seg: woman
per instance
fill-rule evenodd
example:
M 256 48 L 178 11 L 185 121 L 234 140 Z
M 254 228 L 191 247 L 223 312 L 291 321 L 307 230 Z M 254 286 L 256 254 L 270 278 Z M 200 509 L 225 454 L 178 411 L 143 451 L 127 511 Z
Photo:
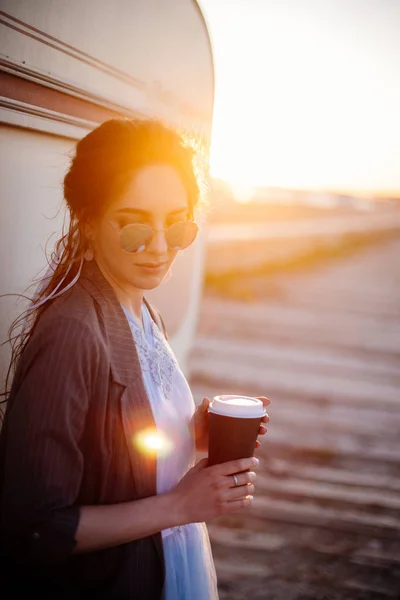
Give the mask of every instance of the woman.
M 194 466 L 195 450 L 207 447 L 207 398 L 197 412 L 187 383 L 166 340 L 161 317 L 144 298 L 145 291 L 159 286 L 179 252 L 194 241 L 197 231 L 193 213 L 200 196 L 191 151 L 174 131 L 154 121 L 110 120 L 97 128 L 80 141 L 63 185 L 70 216 L 69 230 L 58 244 L 58 259 L 50 280 L 42 284 L 30 312 L 30 318 L 20 346 L 14 349 L 15 372 L 1 437 L 2 509 L 2 559 L 11 591 L 37 592 L 51 598 L 210 599 L 217 598 L 215 571 L 204 521 L 250 506 L 254 488 L 254 458 L 208 467 L 205 460 Z

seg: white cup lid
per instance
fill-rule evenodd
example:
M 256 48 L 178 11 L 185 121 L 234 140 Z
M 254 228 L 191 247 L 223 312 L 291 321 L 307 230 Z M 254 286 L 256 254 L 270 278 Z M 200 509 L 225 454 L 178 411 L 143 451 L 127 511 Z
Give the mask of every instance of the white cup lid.
M 248 418 L 262 418 L 266 413 L 266 409 L 261 400 L 251 397 L 236 395 L 220 395 L 214 397 L 209 407 L 209 411 L 213 413 L 231 417 Z

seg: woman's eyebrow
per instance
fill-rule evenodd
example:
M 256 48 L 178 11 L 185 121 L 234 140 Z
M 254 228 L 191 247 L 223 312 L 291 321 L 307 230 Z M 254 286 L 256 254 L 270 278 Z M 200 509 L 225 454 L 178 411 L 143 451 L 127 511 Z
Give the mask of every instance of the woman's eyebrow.
M 129 207 L 125 207 L 120 209 L 116 211 L 116 214 L 126 213 L 133 214 L 139 214 L 145 216 L 152 216 L 151 212 L 144 209 L 133 208 Z M 184 212 L 188 213 L 188 209 L 187 207 L 183 207 L 178 209 L 177 209 L 168 213 L 168 216 L 174 216 L 172 215 L 180 214 Z

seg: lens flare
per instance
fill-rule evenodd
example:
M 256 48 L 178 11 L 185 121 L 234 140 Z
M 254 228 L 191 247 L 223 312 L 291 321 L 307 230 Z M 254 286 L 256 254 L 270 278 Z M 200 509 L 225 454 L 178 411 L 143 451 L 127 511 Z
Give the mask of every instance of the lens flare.
M 144 440 L 144 444 L 150 449 L 158 450 L 162 448 L 163 447 L 163 443 L 162 439 L 158 436 L 154 434 L 150 434 L 146 436 Z
M 148 429 L 138 433 L 135 437 L 134 442 L 137 449 L 143 454 L 152 455 L 162 457 L 167 455 L 171 452 L 173 445 L 170 439 L 161 431 L 154 429 Z

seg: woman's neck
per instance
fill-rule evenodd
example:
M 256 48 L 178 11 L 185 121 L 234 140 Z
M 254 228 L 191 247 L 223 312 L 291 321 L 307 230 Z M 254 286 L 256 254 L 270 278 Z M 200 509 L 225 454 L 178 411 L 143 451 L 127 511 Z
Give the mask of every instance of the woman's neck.
M 142 303 L 144 295 L 144 292 L 132 286 L 127 286 L 123 285 L 114 278 L 104 269 L 100 263 L 96 261 L 99 269 L 104 277 L 113 289 L 119 302 L 135 317 L 141 322 L 142 320 Z

